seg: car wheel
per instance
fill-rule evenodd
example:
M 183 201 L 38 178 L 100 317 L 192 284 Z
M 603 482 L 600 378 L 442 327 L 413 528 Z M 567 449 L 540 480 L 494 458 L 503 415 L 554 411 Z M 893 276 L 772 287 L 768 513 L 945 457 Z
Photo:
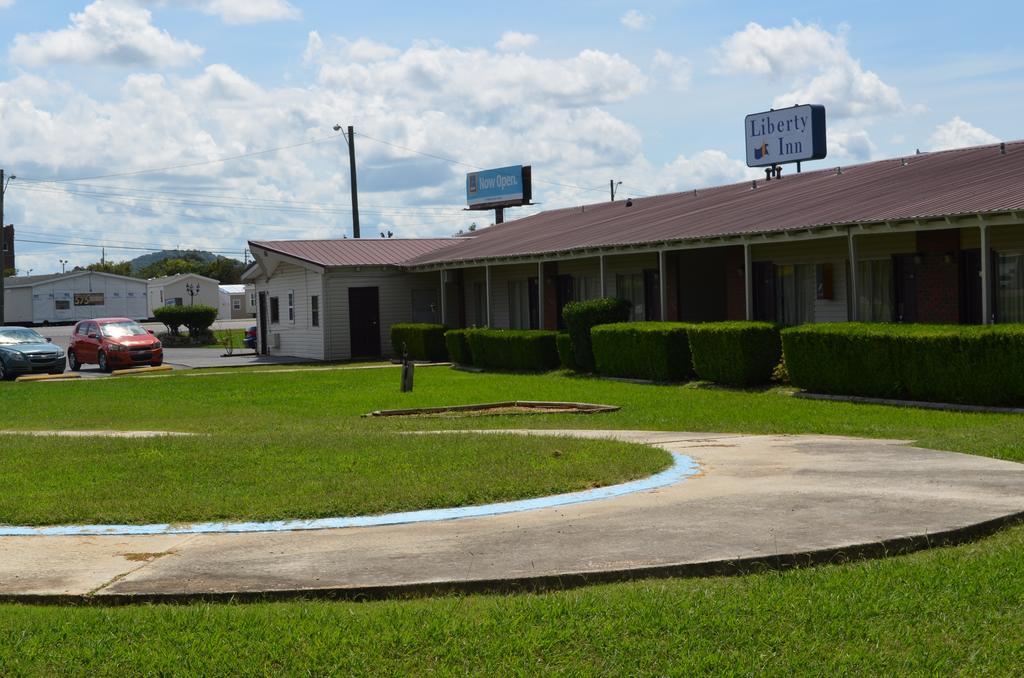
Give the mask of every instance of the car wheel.
M 153 362 L 151 363 L 151 367 L 159 367 L 162 365 L 162 361 L 156 361 L 158 362 Z
M 98 354 L 98 362 L 100 371 L 105 372 L 110 372 L 110 368 L 107 362 L 107 358 L 105 353 L 101 351 Z
M 78 371 L 81 367 L 81 363 L 77 359 L 73 351 L 69 351 L 67 354 L 68 364 L 69 368 L 73 371 Z

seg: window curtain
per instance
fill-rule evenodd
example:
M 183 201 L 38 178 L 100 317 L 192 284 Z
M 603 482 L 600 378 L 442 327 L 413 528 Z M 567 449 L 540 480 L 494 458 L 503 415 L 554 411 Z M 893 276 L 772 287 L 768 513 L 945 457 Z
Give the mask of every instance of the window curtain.
M 890 322 L 892 318 L 892 259 L 858 261 L 858 316 L 861 321 L 870 322 Z
M 998 255 L 997 302 L 997 317 L 1000 323 L 1011 323 L 1024 322 L 1024 254 Z

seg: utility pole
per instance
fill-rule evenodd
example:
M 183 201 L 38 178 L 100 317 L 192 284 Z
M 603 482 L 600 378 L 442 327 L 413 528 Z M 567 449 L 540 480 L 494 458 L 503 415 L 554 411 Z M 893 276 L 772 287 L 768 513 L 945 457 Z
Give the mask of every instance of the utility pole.
M 616 201 L 615 200 L 615 196 L 617 187 L 623 182 L 616 182 L 612 179 L 609 180 L 610 188 L 610 197 L 612 202 Z
M 5 318 L 5 285 L 6 257 L 3 251 L 2 245 L 4 228 L 4 198 L 7 187 L 10 181 L 17 178 L 13 175 L 6 179 L 4 169 L 0 169 L 0 326 L 3 326 Z
M 354 142 L 354 133 L 353 126 L 349 125 L 347 128 L 347 135 L 343 135 L 348 146 L 350 165 L 350 180 L 353 229 L 353 237 L 358 239 L 360 236 L 356 168 Z M 336 131 L 340 131 L 343 128 L 337 124 L 332 128 Z

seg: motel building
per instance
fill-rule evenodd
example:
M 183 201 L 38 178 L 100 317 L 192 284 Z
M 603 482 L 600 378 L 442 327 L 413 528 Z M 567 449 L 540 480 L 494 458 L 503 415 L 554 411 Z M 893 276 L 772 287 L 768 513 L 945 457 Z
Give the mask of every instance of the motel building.
M 987 323 L 1024 322 L 1024 142 L 1013 142 L 799 172 L 791 168 L 779 178 L 547 211 L 452 238 L 397 240 L 250 241 L 256 262 L 244 277 L 255 285 L 261 352 L 326 360 L 391 356 L 390 326 L 400 322 L 439 322 L 451 327 L 562 329 L 561 309 L 568 301 L 620 296 L 632 302 L 632 319 L 698 322 L 747 319 L 771 321 L 788 326 L 814 322 Z

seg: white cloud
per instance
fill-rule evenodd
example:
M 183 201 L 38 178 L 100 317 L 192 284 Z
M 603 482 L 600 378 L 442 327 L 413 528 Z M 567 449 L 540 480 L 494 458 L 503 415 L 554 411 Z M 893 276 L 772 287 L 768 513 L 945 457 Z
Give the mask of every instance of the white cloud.
M 830 128 L 827 133 L 828 157 L 830 161 L 835 161 L 855 163 L 869 161 L 875 157 L 877 148 L 866 130 L 840 127 L 841 128 Z
M 302 12 L 287 0 L 137 0 L 135 1 L 158 6 L 189 7 L 210 15 L 219 16 L 226 24 L 247 24 L 271 21 L 290 20 L 299 20 L 302 16 Z
M 529 34 L 513 31 L 505 31 L 495 46 L 499 51 L 522 51 L 536 43 L 538 39 L 535 34 Z
M 0 9 L 6 8 L 11 6 L 14 4 L 15 0 L 0 0 Z
M 929 148 L 935 151 L 996 143 L 999 139 L 985 130 L 973 125 L 957 116 L 948 122 L 938 125 L 929 140 Z
M 774 98 L 773 108 L 812 103 L 825 104 L 830 118 L 843 118 L 884 114 L 902 111 L 906 108 L 897 89 L 887 84 L 874 72 L 864 70 L 859 62 L 850 55 L 844 38 L 845 28 L 835 35 L 815 25 L 805 25 L 795 21 L 792 25 L 779 28 L 766 28 L 753 22 L 724 41 L 716 51 L 718 73 L 741 74 L 791 80 L 792 90 Z
M 620 17 L 620 23 L 627 28 L 634 30 L 643 30 L 648 28 L 653 24 L 654 18 L 652 15 L 643 14 L 635 9 L 630 9 L 625 14 Z
M 663 73 L 667 76 L 671 89 L 678 91 L 684 91 L 688 89 L 692 78 L 692 63 L 684 57 L 674 55 L 658 48 L 652 61 L 654 69 Z
M 119 0 L 96 0 L 81 12 L 70 16 L 71 23 L 67 28 L 41 33 L 16 35 L 8 56 L 13 62 L 35 67 L 40 67 L 56 63 L 72 63 L 80 65 L 107 64 L 131 66 L 168 67 L 179 66 L 198 59 L 203 53 L 203 49 L 186 41 L 177 41 L 167 32 L 152 25 L 150 11 Z
M 400 51 L 388 45 L 365 38 L 360 38 L 353 41 L 341 38 L 334 38 L 329 49 L 317 30 L 309 32 L 306 49 L 303 54 L 303 59 L 306 64 L 321 64 L 328 61 L 335 63 L 358 62 L 371 62 L 380 61 L 398 56 Z

